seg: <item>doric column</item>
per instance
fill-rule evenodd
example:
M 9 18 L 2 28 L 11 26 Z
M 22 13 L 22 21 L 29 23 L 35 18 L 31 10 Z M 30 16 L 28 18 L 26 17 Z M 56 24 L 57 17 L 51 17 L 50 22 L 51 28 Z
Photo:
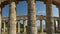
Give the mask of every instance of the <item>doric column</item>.
M 24 33 L 26 33 L 26 20 L 23 20 L 24 29 Z
M 60 32 L 60 4 L 57 4 L 57 6 L 59 10 L 59 18 L 58 29 Z
M 46 2 L 46 30 L 47 34 L 53 34 L 54 30 L 54 20 L 52 12 L 52 0 L 45 0 Z
M 27 0 L 28 6 L 28 20 L 27 29 L 27 31 L 28 29 L 27 34 L 37 34 L 37 27 L 36 16 L 36 9 L 35 4 L 35 0 Z
M 54 28 L 55 30 L 54 31 L 56 32 L 56 20 L 54 18 Z
M 42 20 L 40 20 L 40 32 L 43 32 L 42 24 Z
M 59 21 L 58 25 L 59 23 L 58 28 L 60 32 L 60 7 L 59 9 Z
M 17 32 L 20 33 L 20 21 L 18 19 L 17 24 Z
M 3 32 L 7 31 L 6 30 L 6 23 L 5 25 L 6 22 L 4 20 L 3 25 L 4 23 L 3 28 Z
M 0 6 L 0 34 L 1 34 L 1 29 L 2 19 L 1 20 L 2 16 L 2 8 Z
M 60 20 L 57 20 L 58 26 L 58 31 L 60 31 L 59 28 L 60 28 L 59 24 L 60 26 L 59 21 Z
M 9 17 L 9 23 L 8 30 L 8 34 L 16 34 L 16 6 L 14 1 L 12 0 L 11 0 L 10 4 L 10 8 Z

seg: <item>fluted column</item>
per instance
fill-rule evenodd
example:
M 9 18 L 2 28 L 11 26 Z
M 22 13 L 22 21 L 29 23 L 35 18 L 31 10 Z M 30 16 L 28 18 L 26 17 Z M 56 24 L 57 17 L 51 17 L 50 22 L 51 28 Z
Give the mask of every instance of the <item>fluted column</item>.
M 7 31 L 6 30 L 6 24 L 5 23 L 7 22 L 4 21 L 3 32 Z
M 23 20 L 24 29 L 24 33 L 26 33 L 26 20 Z
M 59 18 L 58 29 L 60 33 L 60 4 L 57 4 L 57 5 L 59 12 Z
M 1 29 L 2 19 L 1 20 L 2 16 L 1 13 L 2 15 L 2 8 L 0 6 L 0 34 L 1 34 Z
M 20 33 L 20 21 L 18 21 L 17 24 L 18 25 L 17 28 L 17 32 Z
M 52 10 L 52 0 L 45 0 L 46 2 L 46 26 L 47 34 L 53 34 L 54 30 L 54 22 Z
M 42 24 L 42 20 L 40 20 L 40 32 L 43 32 Z
M 54 18 L 54 26 L 55 30 L 54 30 L 56 33 L 56 20 Z
M 27 34 L 37 34 L 37 28 L 36 17 L 36 9 L 35 4 L 35 0 L 27 0 L 28 6 L 28 20 L 27 29 L 27 31 L 28 29 Z
M 60 28 L 59 24 L 60 26 L 59 21 L 60 20 L 57 20 L 58 26 L 58 31 L 60 31 L 59 28 Z
M 9 17 L 9 23 L 8 30 L 8 34 L 16 34 L 16 6 L 14 1 L 12 0 L 11 0 L 10 4 L 10 8 Z
M 59 7 L 59 23 L 58 23 L 59 25 L 58 25 L 58 28 L 60 32 L 60 7 Z M 59 5 L 60 6 L 60 5 Z

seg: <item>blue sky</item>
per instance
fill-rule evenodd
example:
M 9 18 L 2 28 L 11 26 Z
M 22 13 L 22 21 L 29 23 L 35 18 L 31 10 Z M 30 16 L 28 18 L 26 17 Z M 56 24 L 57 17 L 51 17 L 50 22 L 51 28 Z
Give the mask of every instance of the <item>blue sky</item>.
M 24 0 L 24 2 L 19 2 L 16 6 L 17 17 L 18 16 L 23 15 L 27 15 L 27 4 Z M 36 14 L 39 15 L 46 15 L 46 4 L 45 6 L 44 2 L 37 1 L 36 4 Z M 9 5 L 5 5 L 5 6 L 2 11 L 3 15 L 2 13 L 3 17 L 5 16 L 8 16 L 9 14 Z M 52 5 L 53 12 L 53 16 L 57 16 L 58 18 L 58 7 L 57 9 L 55 5 Z
M 17 16 L 26 15 L 27 15 L 28 10 L 27 9 L 27 4 L 24 0 L 23 2 L 19 2 L 16 6 L 16 8 Z M 36 14 L 39 15 L 46 15 L 46 4 L 45 6 L 44 2 L 37 1 L 36 4 Z M 4 17 L 9 16 L 9 5 L 5 5 L 5 6 L 2 10 L 2 16 Z M 54 16 L 58 17 L 59 15 L 58 16 L 59 13 L 58 8 L 54 5 L 52 5 L 53 16 Z M 45 21 L 43 19 L 43 25 Z M 37 21 L 38 23 L 39 26 L 39 20 Z M 21 22 L 22 24 L 22 21 Z

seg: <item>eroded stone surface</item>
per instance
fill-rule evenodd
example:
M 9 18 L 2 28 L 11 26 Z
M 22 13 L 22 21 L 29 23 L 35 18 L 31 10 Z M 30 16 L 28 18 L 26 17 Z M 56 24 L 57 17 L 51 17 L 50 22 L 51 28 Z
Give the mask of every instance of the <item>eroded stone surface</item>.
M 8 31 L 8 34 L 16 34 L 16 8 L 15 10 L 16 7 L 15 2 L 12 1 L 10 4 L 10 11 L 9 15 L 10 13 L 9 17 L 10 15 L 9 20 L 9 24 L 8 29 L 9 27 Z

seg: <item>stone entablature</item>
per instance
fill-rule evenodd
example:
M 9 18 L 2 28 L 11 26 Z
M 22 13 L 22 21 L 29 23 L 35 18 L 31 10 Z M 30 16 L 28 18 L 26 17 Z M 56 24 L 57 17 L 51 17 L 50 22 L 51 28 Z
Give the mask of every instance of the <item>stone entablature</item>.
M 2 6 L 7 4 L 11 1 L 9 0 L 0 0 L 0 5 L 2 5 Z M 56 5 L 59 4 L 60 4 L 60 0 L 52 0 L 52 3 Z M 16 2 L 23 1 L 28 1 L 26 0 L 11 0 Z M 35 0 L 38 1 L 43 1 L 44 2 L 48 0 Z
M 24 15 L 22 16 L 17 16 L 17 19 L 15 20 L 25 20 L 23 19 L 28 20 L 28 18 L 25 14 L 25 17 Z M 40 19 L 45 20 L 46 20 L 46 16 L 42 16 L 41 14 L 41 16 L 37 15 L 36 18 L 38 20 L 42 20 Z M 7 17 L 3 17 L 2 20 L 4 20 L 8 21 L 10 19 Z M 52 17 L 56 20 L 59 20 L 59 18 L 57 17 Z M 41 17 L 42 17 L 42 18 L 41 19 Z
M 60 0 L 51 0 L 54 2 L 60 3 Z M 11 1 L 9 0 L 0 0 L 0 2 Z M 27 1 L 25 0 L 13 0 L 16 1 Z M 43 0 L 35 0 L 38 1 L 45 1 Z

